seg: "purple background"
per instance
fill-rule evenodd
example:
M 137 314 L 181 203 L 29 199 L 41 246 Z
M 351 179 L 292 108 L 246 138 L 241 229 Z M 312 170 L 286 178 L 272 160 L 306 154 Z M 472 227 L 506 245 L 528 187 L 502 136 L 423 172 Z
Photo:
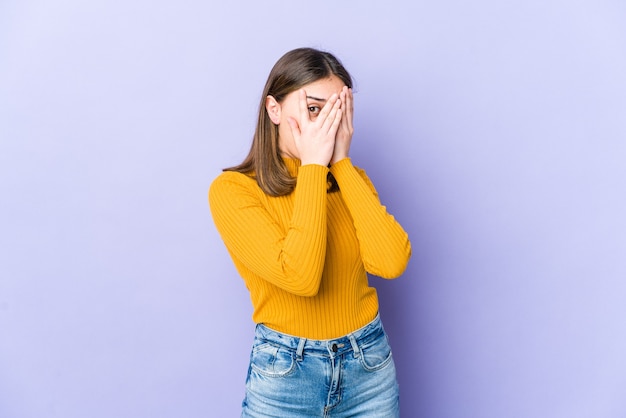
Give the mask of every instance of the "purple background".
M 351 157 L 370 174 L 385 204 L 409 232 L 415 252 L 406 274 L 396 281 L 371 280 L 380 290 L 382 314 L 394 348 L 402 394 L 403 417 L 612 418 L 626 417 L 626 6 L 622 0 L 439 1 L 259 2 L 61 0 L 57 1 L 6 0 L 0 3 L 0 412 L 2 418 L 238 417 L 253 330 L 249 298 L 212 224 L 206 198 L 208 186 L 221 168 L 241 161 L 249 147 L 259 95 L 272 64 L 287 50 L 304 45 L 335 51 L 356 78 L 356 132 Z

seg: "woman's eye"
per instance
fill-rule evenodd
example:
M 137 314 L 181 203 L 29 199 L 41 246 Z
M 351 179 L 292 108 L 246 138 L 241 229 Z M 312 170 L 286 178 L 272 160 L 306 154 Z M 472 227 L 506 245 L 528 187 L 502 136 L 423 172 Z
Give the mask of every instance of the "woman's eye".
M 314 114 L 318 114 L 320 112 L 321 108 L 318 106 L 309 106 L 308 109 L 310 113 Z

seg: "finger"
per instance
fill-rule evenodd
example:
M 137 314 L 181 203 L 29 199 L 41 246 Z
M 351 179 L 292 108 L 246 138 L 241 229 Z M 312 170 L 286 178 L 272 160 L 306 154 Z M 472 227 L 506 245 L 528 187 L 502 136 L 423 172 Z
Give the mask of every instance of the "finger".
M 338 128 L 342 122 L 342 118 L 344 113 L 341 105 L 341 101 L 338 99 L 335 103 L 333 107 L 330 111 L 321 129 L 325 132 L 330 133 L 333 137 L 336 133 Z
M 325 132 L 329 132 L 332 126 L 337 118 L 341 119 L 341 106 L 342 102 L 336 94 L 330 97 L 333 98 L 334 96 L 334 102 L 332 106 L 328 111 L 321 121 L 322 123 L 321 129 Z M 320 112 L 320 116 L 318 116 L 318 119 L 322 118 L 322 112 Z M 324 108 L 328 106 L 330 101 L 326 104 Z
M 353 115 L 353 98 L 352 89 L 344 86 L 345 94 L 344 115 L 344 119 L 345 119 L 348 127 L 352 129 Z
M 331 136 L 335 136 L 342 122 L 343 112 L 342 108 L 337 108 L 333 119 L 331 124 L 330 124 L 328 132 Z
M 306 92 L 304 89 L 300 89 L 299 94 L 299 114 L 300 124 L 302 125 L 309 121 L 310 121 L 308 109 L 307 105 Z
M 340 93 L 340 97 L 343 99 L 347 99 L 349 95 L 350 91 L 350 89 L 346 86 L 344 85 L 341 90 Z
M 330 97 L 321 110 L 317 117 L 316 122 L 323 126 L 328 118 L 329 114 L 330 114 L 337 104 L 339 97 L 335 92 Z
M 347 88 L 348 87 L 344 86 L 341 91 L 340 94 L 340 98 L 342 106 L 341 106 L 343 113 L 342 121 L 341 122 L 341 126 L 347 128 L 349 123 L 348 119 L 349 115 L 349 110 L 348 93 Z
M 301 132 L 297 122 L 294 118 L 288 117 L 287 121 L 290 127 L 290 129 L 295 141 L 297 142 L 299 141 L 301 136 Z

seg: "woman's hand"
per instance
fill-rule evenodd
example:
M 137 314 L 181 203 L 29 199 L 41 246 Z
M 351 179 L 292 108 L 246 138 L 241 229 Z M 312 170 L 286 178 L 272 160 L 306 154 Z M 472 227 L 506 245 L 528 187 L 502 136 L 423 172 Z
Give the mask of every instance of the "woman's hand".
M 308 110 L 306 93 L 303 89 L 299 91 L 299 120 L 290 117 L 288 120 L 294 140 L 295 145 L 298 151 L 302 165 L 311 164 L 316 164 L 327 166 L 331 159 L 335 148 L 335 140 L 342 118 L 341 102 L 337 94 L 333 94 L 328 100 L 314 121 L 310 119 Z
M 342 104 L 341 108 L 343 112 L 341 123 L 337 132 L 333 154 L 330 163 L 333 164 L 343 159 L 348 157 L 349 151 L 354 130 L 353 127 L 353 90 L 344 85 L 339 97 Z

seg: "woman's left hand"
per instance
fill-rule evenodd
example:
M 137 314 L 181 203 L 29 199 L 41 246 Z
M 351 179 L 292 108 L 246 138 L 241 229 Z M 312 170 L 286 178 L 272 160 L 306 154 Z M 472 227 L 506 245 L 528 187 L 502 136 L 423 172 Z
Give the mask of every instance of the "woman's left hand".
M 333 164 L 343 159 L 348 157 L 350 147 L 354 129 L 353 128 L 353 95 L 352 90 L 345 85 L 340 93 L 341 107 L 343 112 L 340 125 L 337 131 L 333 154 L 330 163 Z

